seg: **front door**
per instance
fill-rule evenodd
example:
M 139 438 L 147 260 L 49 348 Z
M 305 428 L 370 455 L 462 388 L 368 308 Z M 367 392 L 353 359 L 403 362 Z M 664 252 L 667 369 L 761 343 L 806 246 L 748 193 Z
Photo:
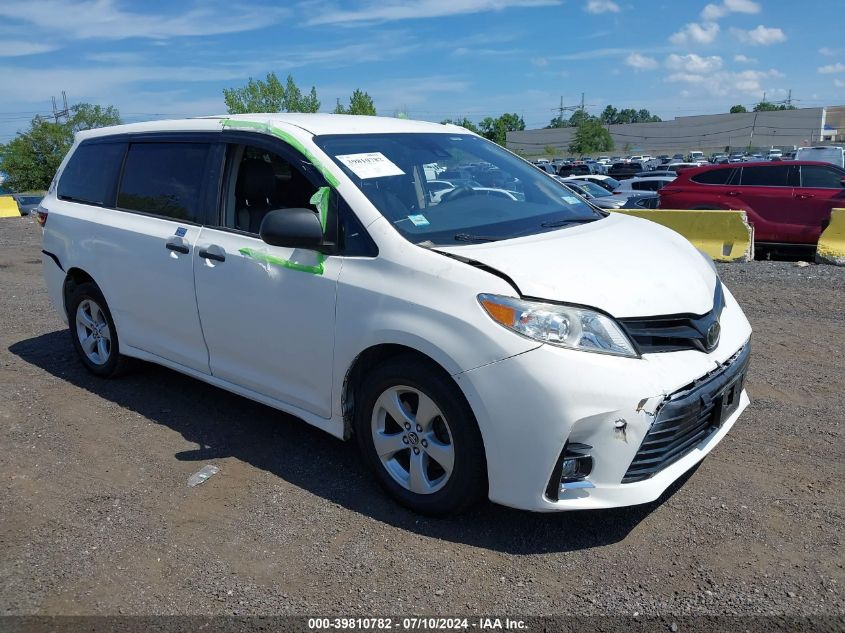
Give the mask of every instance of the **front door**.
M 268 245 L 257 235 L 263 218 L 272 209 L 315 207 L 311 201 L 322 183 L 311 173 L 306 174 L 301 156 L 283 146 L 228 143 L 227 169 L 224 176 L 222 213 L 217 226 L 204 226 L 196 242 L 194 266 L 197 303 L 214 376 L 328 419 L 331 415 L 332 373 L 335 321 L 336 286 L 342 263 L 341 257 L 327 257 L 316 252 Z

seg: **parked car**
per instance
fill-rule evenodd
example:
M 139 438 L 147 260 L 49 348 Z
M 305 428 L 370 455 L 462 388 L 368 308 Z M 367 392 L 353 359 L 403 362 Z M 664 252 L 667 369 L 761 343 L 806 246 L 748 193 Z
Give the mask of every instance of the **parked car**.
M 582 163 L 578 164 L 562 164 L 558 170 L 558 175 L 564 177 L 575 175 L 590 175 L 594 173 L 590 166 Z
M 658 176 L 675 178 L 678 172 L 671 170 L 666 170 L 655 170 L 638 172 L 634 177 L 656 177 Z
M 804 161 L 816 161 L 829 163 L 841 168 L 845 168 L 845 148 L 837 146 L 821 146 L 817 147 L 802 147 L 797 150 L 795 154 L 795 160 Z
M 832 208 L 845 206 L 845 171 L 826 162 L 784 162 L 744 163 L 682 171 L 674 181 L 660 190 L 660 207 L 678 209 L 733 209 L 745 211 L 755 230 L 755 242 L 772 246 L 780 244 L 795 245 L 815 245 L 821 232 L 829 221 Z
M 735 163 L 742 162 L 744 155 L 742 152 L 734 152 L 736 153 L 731 153 L 729 157 L 729 163 Z
M 619 186 L 619 181 L 609 176 L 594 174 L 593 175 L 569 176 L 564 179 L 567 180 L 581 180 L 591 182 L 600 186 L 612 193 L 615 188 Z
M 608 171 L 608 175 L 618 180 L 621 180 L 633 177 L 637 173 L 643 171 L 643 167 L 641 163 L 637 162 L 619 162 L 613 164 Z
M 651 502 L 706 456 L 729 431 L 750 401 L 744 389 L 751 329 L 736 300 L 720 281 L 712 261 L 674 231 L 638 218 L 599 212 L 557 182 L 497 145 L 456 126 L 389 118 L 280 113 L 133 124 L 79 132 L 38 212 L 43 228 L 43 270 L 49 297 L 68 327 L 81 364 L 96 377 L 114 377 L 132 357 L 150 361 L 289 413 L 339 438 L 353 438 L 376 479 L 399 503 L 431 515 L 456 512 L 485 497 L 504 505 L 535 511 L 593 509 Z M 436 205 L 428 204 L 424 169 L 434 158 L 458 173 L 462 164 L 485 163 L 522 187 L 525 199 L 485 195 L 469 187 L 458 187 Z
M 572 191 L 576 193 L 595 206 L 606 209 L 613 209 L 622 208 L 626 202 L 625 198 L 617 196 L 598 185 L 587 181 L 579 181 L 572 179 L 564 179 L 558 176 L 563 185 Z
M 670 162 L 674 163 L 675 162 L 684 162 L 686 161 L 686 157 L 682 154 L 674 154 Z
M 700 161 L 707 162 L 704 153 L 701 151 L 697 151 L 693 150 L 695 151 L 690 151 L 687 157 L 687 162 L 696 162 Z
M 700 167 L 699 163 L 679 162 L 673 162 L 666 166 L 666 171 L 672 171 L 676 173 L 680 172 L 681 170 Z
M 629 197 L 641 192 L 656 192 L 675 180 L 676 176 L 657 176 L 635 177 L 621 181 L 619 187 L 613 191 L 615 195 L 627 195 Z
M 658 208 L 659 196 L 657 193 L 647 193 L 643 192 L 641 194 L 626 200 L 622 208 L 641 209 L 654 209 Z
M 37 208 L 44 196 L 40 194 L 16 194 L 13 196 L 16 201 L 21 215 L 28 215 Z

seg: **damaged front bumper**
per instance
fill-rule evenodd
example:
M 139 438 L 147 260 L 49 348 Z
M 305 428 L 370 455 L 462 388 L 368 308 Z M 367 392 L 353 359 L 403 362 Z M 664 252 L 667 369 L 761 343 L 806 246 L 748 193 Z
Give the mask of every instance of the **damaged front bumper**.
M 672 483 L 702 459 L 724 437 L 750 402 L 743 384 L 750 348 L 750 326 L 733 300 L 722 317 L 722 341 L 710 354 L 694 351 L 648 354 L 638 359 L 586 353 L 549 345 L 455 376 L 475 412 L 483 435 L 488 466 L 489 496 L 492 501 L 520 509 L 543 511 L 608 508 L 646 503 L 657 499 Z M 589 455 L 586 476 L 579 476 L 577 462 L 564 463 L 569 450 L 572 460 Z M 574 480 L 561 476 L 574 472 Z

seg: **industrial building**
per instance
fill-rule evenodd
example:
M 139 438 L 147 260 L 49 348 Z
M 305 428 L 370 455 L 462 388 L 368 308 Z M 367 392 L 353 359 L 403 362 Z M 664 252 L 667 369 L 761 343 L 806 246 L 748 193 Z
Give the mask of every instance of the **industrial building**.
M 717 151 L 767 150 L 771 148 L 791 149 L 803 146 L 845 142 L 845 105 L 790 110 L 677 117 L 673 120 L 663 122 L 609 125 L 608 129 L 614 141 L 614 154 L 664 154 L 685 153 L 691 150 L 700 150 L 706 153 Z M 568 127 L 507 132 L 507 148 L 528 155 L 537 156 L 550 154 L 548 148 L 555 148 L 555 156 L 569 155 L 568 148 L 577 128 Z

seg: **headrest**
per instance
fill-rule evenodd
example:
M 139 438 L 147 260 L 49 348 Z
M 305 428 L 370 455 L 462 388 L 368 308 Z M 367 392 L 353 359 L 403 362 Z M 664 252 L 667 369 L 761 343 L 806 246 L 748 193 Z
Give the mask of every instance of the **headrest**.
M 237 197 L 241 200 L 255 201 L 266 200 L 274 193 L 275 185 L 275 177 L 272 165 L 264 160 L 250 159 L 241 164 L 237 188 Z

